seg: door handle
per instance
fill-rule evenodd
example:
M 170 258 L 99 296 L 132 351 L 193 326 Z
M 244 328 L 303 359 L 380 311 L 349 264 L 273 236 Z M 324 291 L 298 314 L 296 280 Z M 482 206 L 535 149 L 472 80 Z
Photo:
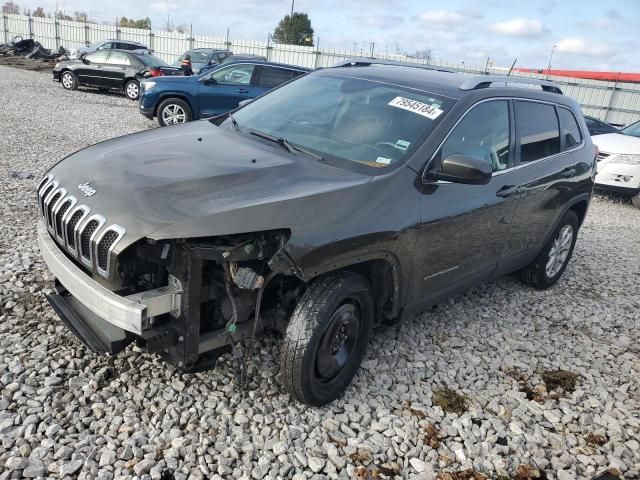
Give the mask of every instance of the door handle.
M 514 194 L 518 191 L 518 186 L 512 185 L 505 185 L 496 192 L 496 196 L 503 198 L 507 198 Z
M 576 169 L 573 167 L 569 167 L 562 170 L 561 175 L 566 178 L 568 178 L 573 177 L 576 173 Z
M 237 93 L 246 93 L 250 92 L 246 89 L 241 88 L 237 89 Z

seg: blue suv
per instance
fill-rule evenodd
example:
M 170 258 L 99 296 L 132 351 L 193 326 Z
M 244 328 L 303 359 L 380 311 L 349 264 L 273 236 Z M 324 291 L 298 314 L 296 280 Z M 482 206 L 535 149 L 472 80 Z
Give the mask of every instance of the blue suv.
M 142 82 L 139 104 L 140 112 L 151 120 L 156 116 L 161 126 L 178 124 L 222 114 L 238 107 L 241 101 L 252 99 L 281 84 L 307 73 L 310 69 L 288 65 L 262 61 L 248 61 L 244 60 L 221 65 L 199 76 L 154 78 Z

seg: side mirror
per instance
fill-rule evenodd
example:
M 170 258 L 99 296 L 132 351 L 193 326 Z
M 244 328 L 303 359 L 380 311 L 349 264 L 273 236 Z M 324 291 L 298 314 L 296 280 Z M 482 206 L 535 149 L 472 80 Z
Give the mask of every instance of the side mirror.
M 218 83 L 215 79 L 211 77 L 208 77 L 201 80 L 201 82 L 205 85 L 217 85 Z
M 246 105 L 250 103 L 255 99 L 251 98 L 250 99 L 246 99 L 239 102 L 238 106 L 240 107 L 244 107 Z
M 492 177 L 492 167 L 490 163 L 479 158 L 468 155 L 455 153 L 448 156 L 442 162 L 440 170 L 431 175 L 432 179 L 442 180 L 456 183 L 482 185 L 488 184 Z

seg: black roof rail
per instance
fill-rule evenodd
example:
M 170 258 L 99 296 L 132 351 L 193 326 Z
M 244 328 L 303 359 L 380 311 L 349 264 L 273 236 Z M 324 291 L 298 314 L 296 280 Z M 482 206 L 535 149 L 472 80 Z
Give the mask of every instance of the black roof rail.
M 432 65 L 398 61 L 369 58 L 356 57 L 339 62 L 331 67 L 364 67 L 374 65 L 378 65 L 397 66 L 413 68 L 451 73 L 456 73 L 452 70 Z
M 519 84 L 540 86 L 543 91 L 562 95 L 563 93 L 557 84 L 551 81 L 524 77 L 517 77 L 502 75 L 484 75 L 471 77 L 463 83 L 460 87 L 461 90 L 472 90 L 491 87 L 494 84 L 505 84 L 500 86 L 506 87 L 510 84 Z

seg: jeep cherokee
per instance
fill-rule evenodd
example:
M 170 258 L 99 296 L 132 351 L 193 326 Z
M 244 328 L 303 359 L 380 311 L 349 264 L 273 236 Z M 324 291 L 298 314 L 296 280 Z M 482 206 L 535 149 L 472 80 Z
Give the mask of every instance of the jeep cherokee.
M 232 112 L 208 120 L 124 136 L 83 149 L 53 166 L 38 186 L 39 241 L 43 257 L 57 280 L 48 301 L 73 333 L 93 351 L 117 353 L 133 341 L 187 371 L 208 367 L 224 352 L 242 352 L 243 343 L 268 328 L 282 332 L 281 371 L 283 383 L 295 399 L 317 406 L 337 398 L 349 385 L 362 360 L 373 327 L 419 311 L 476 284 L 516 271 L 525 282 L 541 290 L 554 284 L 566 268 L 592 194 L 595 171 L 595 151 L 578 105 L 551 82 L 512 77 L 472 76 L 383 62 L 358 60 L 309 73 Z

